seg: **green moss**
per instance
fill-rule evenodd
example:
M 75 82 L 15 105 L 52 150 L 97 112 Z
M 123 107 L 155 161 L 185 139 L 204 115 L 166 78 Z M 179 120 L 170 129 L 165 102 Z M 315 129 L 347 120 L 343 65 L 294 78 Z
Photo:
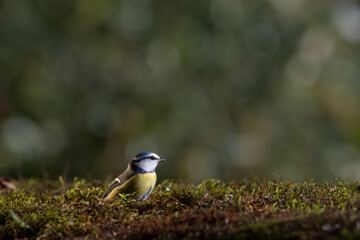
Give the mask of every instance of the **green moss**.
M 208 239 L 220 238 L 225 239 L 268 239 L 329 238 L 334 237 L 355 238 L 360 237 L 360 199 L 359 182 L 347 183 L 339 181 L 318 183 L 311 181 L 300 184 L 291 182 L 262 180 L 255 178 L 250 181 L 225 183 L 211 178 L 197 185 L 167 180 L 161 183 L 146 201 L 138 201 L 122 194 L 115 202 L 100 204 L 99 201 L 107 185 L 99 181 L 86 182 L 82 179 L 75 179 L 70 183 L 59 177 L 59 181 L 43 181 L 32 179 L 21 181 L 17 184 L 18 190 L 0 193 L 0 239 L 15 238 L 97 238 L 109 239 L 126 237 L 130 239 L 144 238 L 177 239 L 185 238 Z

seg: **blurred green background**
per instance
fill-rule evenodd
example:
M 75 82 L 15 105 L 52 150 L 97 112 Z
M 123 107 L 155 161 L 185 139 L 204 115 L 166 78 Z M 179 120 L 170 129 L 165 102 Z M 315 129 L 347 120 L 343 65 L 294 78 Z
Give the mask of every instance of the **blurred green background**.
M 266 0 L 159 1 L 141 0 L 122 1 L 74 0 L 25 1 L 1 0 L 0 5 L 0 176 L 56 178 L 60 175 L 98 178 L 102 179 L 114 177 L 123 170 L 130 159 L 140 151 L 152 151 L 169 160 L 158 168 L 159 179 L 173 178 L 187 179 L 195 182 L 211 177 L 227 180 L 244 178 L 253 175 L 272 178 L 272 174 L 297 181 L 313 178 L 318 181 L 329 180 L 339 177 L 345 180 L 360 180 L 360 7 L 357 1 Z

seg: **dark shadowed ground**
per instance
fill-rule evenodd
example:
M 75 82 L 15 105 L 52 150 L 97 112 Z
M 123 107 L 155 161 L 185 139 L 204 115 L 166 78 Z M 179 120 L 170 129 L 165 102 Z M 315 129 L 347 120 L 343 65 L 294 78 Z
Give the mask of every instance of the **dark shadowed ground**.
M 198 185 L 168 181 L 161 183 L 145 202 L 133 200 L 128 196 L 120 196 L 118 200 L 111 203 L 99 204 L 99 198 L 102 194 L 106 184 L 99 181 L 88 181 L 75 179 L 73 183 L 66 183 L 61 177 L 59 182 L 48 181 L 24 180 L 16 184 L 18 190 L 11 190 L 3 186 L 0 201 L 0 239 L 14 238 L 47 239 L 79 238 L 84 239 L 92 238 L 112 239 L 116 238 L 123 239 L 229 239 L 330 239 L 334 238 L 354 239 L 360 237 L 360 199 L 359 182 L 347 183 L 340 181 L 317 183 L 310 181 L 300 184 L 288 182 L 261 180 L 255 178 L 250 181 L 224 183 L 213 179 L 207 180 Z

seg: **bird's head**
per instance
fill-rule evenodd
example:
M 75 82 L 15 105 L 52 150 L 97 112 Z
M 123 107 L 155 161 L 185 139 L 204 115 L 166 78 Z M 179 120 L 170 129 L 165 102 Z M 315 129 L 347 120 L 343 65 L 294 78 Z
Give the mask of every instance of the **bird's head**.
M 159 162 L 161 162 L 165 161 L 165 159 L 161 159 L 157 154 L 150 152 L 141 152 L 134 157 L 129 164 L 130 168 L 134 170 L 134 171 L 145 172 L 154 172 Z

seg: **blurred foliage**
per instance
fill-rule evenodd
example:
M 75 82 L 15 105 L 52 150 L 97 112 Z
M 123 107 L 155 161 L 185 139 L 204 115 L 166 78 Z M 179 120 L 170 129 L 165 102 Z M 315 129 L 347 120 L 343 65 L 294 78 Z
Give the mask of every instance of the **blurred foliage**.
M 126 1 L 57 1 L 21 1 L 1 0 L 0 7 L 0 174 L 14 176 L 85 176 L 91 173 L 95 177 L 115 176 L 124 168 L 131 157 L 140 151 L 153 151 L 170 160 L 159 169 L 160 178 L 185 178 L 197 181 L 210 177 L 226 179 L 238 179 L 253 174 L 266 177 L 273 173 L 293 180 L 342 178 L 351 180 L 360 178 L 360 110 L 359 106 L 360 74 L 360 5 L 354 1 L 267 0 L 253 1 L 222 0 L 173 2 L 140 0 Z

